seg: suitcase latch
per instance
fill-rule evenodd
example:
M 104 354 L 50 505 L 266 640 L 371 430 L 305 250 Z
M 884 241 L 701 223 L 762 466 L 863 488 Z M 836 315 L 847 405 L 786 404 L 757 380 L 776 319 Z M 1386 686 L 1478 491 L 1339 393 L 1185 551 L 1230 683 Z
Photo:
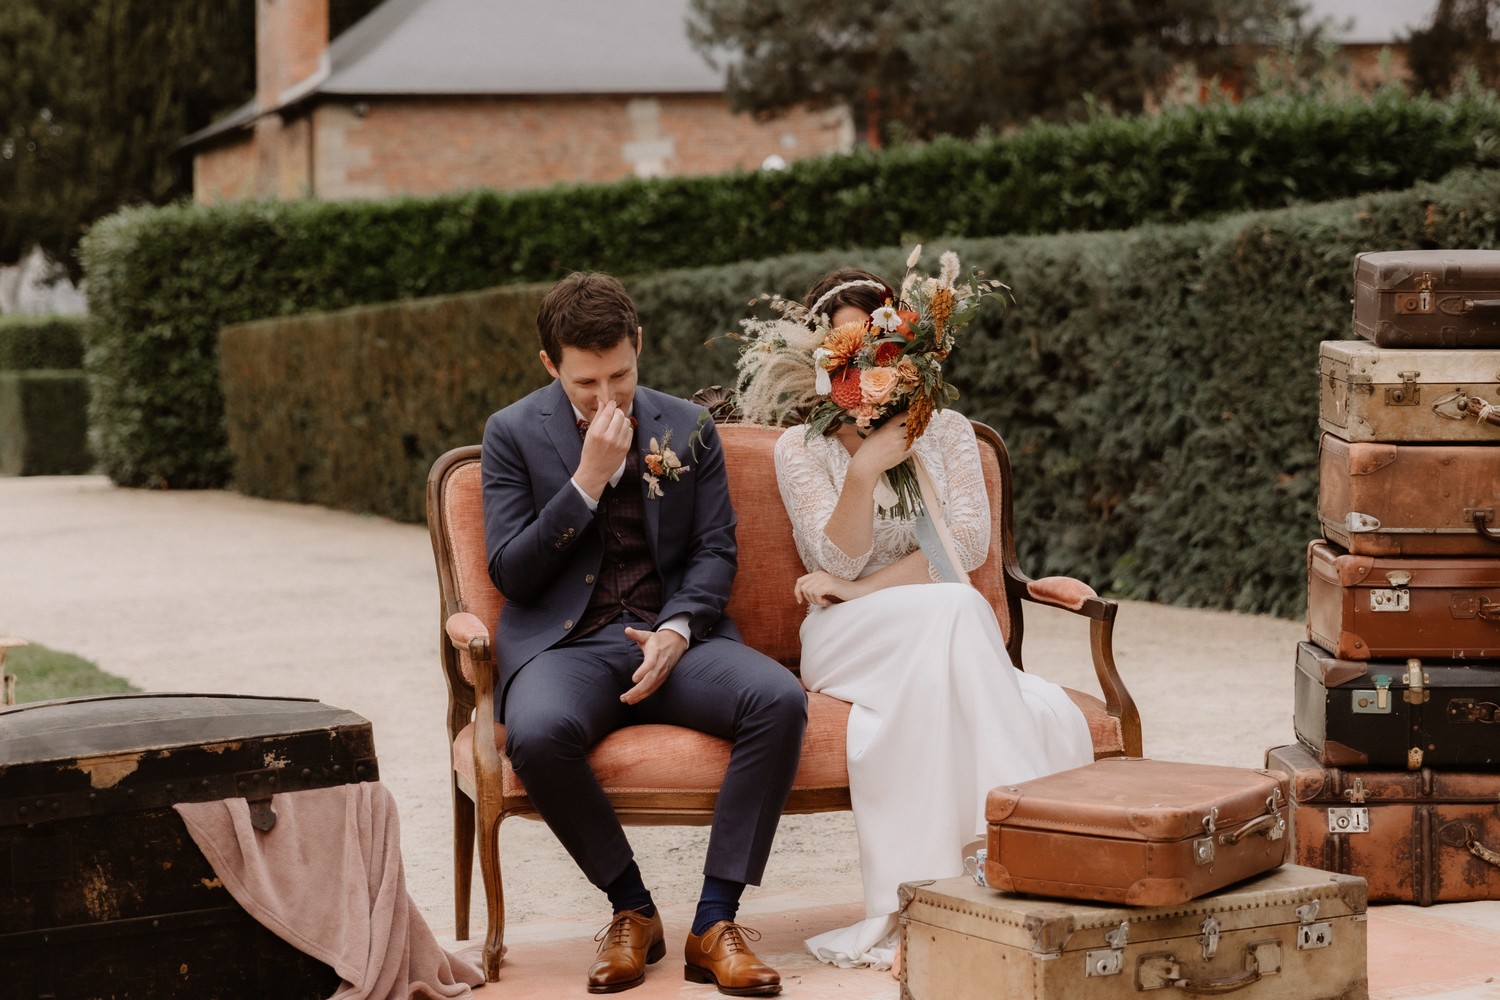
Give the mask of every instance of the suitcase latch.
M 1218 949 L 1220 933 L 1220 925 L 1216 918 L 1209 916 L 1203 922 L 1200 927 L 1200 935 L 1199 940 L 1202 947 L 1202 953 L 1205 961 L 1213 959 Z
M 1332 944 L 1331 922 L 1314 922 L 1320 909 L 1320 901 L 1315 899 L 1305 905 L 1297 907 L 1295 912 L 1300 924 L 1298 929 L 1297 946 L 1299 950 L 1305 950 L 1325 948 Z
M 1086 966 L 1085 973 L 1086 977 L 1106 976 L 1119 974 L 1123 970 L 1124 958 L 1124 950 L 1128 941 L 1128 922 L 1123 922 L 1114 930 L 1103 935 L 1110 948 L 1085 951 Z
M 1479 702 L 1471 698 L 1451 699 L 1447 706 L 1446 714 L 1450 723 L 1465 724 L 1475 723 L 1492 724 L 1496 722 L 1496 715 L 1500 708 L 1496 703 Z
M 1415 278 L 1415 290 L 1395 295 L 1395 311 L 1399 314 L 1427 314 L 1434 311 L 1433 287 L 1435 282 L 1431 272 L 1424 272 Z
M 1384 392 L 1385 406 L 1414 406 L 1420 403 L 1420 388 L 1415 382 L 1420 375 L 1420 371 L 1403 371 L 1397 373 L 1397 377 L 1401 379 L 1403 385 L 1387 387 Z
M 1404 701 L 1414 705 L 1426 704 L 1430 697 L 1430 692 L 1425 688 L 1430 678 L 1421 666 L 1421 660 L 1413 658 L 1407 661 L 1408 671 L 1403 675 L 1402 680 L 1407 686 L 1407 690 L 1403 694 Z
M 277 818 L 271 803 L 271 797 L 278 789 L 278 776 L 273 769 L 240 773 L 236 775 L 236 791 L 247 800 L 251 822 L 254 827 L 262 832 L 268 832 L 275 826 Z
M 1350 788 L 1344 790 L 1343 796 L 1347 801 L 1357 804 L 1362 803 L 1367 799 L 1361 776 L 1356 775 Z
M 1358 806 L 1356 807 L 1332 807 L 1327 810 L 1328 833 L 1369 833 L 1368 807 Z
M 1193 854 L 1195 863 L 1199 866 L 1210 864 L 1215 860 L 1215 841 L 1216 823 L 1219 811 L 1217 807 L 1213 807 L 1210 813 L 1203 817 L 1202 823 L 1207 836 L 1197 839 L 1193 843 Z
M 1382 674 L 1372 676 L 1372 681 L 1375 687 L 1373 691 L 1356 690 L 1352 692 L 1352 713 L 1357 714 L 1389 714 L 1391 710 L 1390 694 L 1391 676 Z
M 1401 612 L 1407 612 L 1410 608 L 1410 594 L 1408 589 L 1386 588 L 1372 588 L 1370 592 L 1370 609 L 1372 613 Z

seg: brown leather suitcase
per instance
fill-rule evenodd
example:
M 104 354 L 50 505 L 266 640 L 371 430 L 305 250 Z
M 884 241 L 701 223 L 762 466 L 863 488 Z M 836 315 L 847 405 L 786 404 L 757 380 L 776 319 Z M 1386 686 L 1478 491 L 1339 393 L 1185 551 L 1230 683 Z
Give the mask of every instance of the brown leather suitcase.
M 1325 538 L 1354 554 L 1386 556 L 1456 555 L 1500 558 L 1500 445 L 1463 444 L 1458 445 L 1351 442 L 1327 433 L 1321 436 L 1318 511 Z
M 1500 351 L 1439 351 L 1421 348 L 1383 348 L 1365 340 L 1325 340 L 1319 348 L 1319 427 L 1348 441 L 1425 441 L 1500 444 Z
M 1286 790 L 1283 777 L 1261 770 L 1135 758 L 1107 758 L 1091 764 L 990 791 L 986 801 L 987 853 L 984 870 L 988 885 L 1001 890 L 1145 906 L 1162 906 L 1184 902 L 1280 865 L 1286 858 Z
M 1221 892 L 1169 907 L 1137 908 L 1042 899 L 995 892 L 963 877 L 902 885 L 899 923 L 903 958 L 900 976 L 902 1000 L 1115 1000 L 1125 997 L 1168 997 L 1230 994 L 1242 1000 L 1362 1000 L 1367 997 L 1367 909 L 1363 879 L 1286 864 Z
M 1352 325 L 1356 333 L 1383 347 L 1500 347 L 1500 251 L 1466 249 L 1458 250 L 1414 250 L 1357 254 L 1354 263 L 1355 291 Z
M 1327 542 L 1313 541 L 1308 548 L 1308 639 L 1343 659 L 1416 658 L 1442 660 L 1475 660 L 1500 659 L 1500 559 L 1444 557 L 1387 557 L 1351 554 Z
M 1297 648 L 1294 706 L 1295 735 L 1321 765 L 1415 769 L 1425 766 L 1487 770 L 1500 768 L 1500 734 L 1495 733 L 1500 717 L 1500 661 L 1481 664 L 1425 661 L 1416 669 L 1401 661 L 1357 661 L 1336 658 L 1311 642 L 1301 642 Z
M 1435 770 L 1348 770 L 1320 765 L 1304 745 L 1296 744 L 1268 750 L 1267 766 L 1289 776 L 1293 807 L 1294 863 L 1362 877 L 1368 882 L 1368 901 L 1423 904 L 1500 898 L 1500 774 Z
M 1349 441 L 1500 443 L 1500 350 L 1428 349 L 1383 348 L 1364 340 L 1324 341 L 1320 347 L 1320 428 Z
M 9 997 L 214 998 L 218 1000 L 327 997 L 340 986 L 337 972 L 264 928 L 236 903 L 194 843 L 173 803 L 242 797 L 249 800 L 253 823 L 269 837 L 276 835 L 272 794 L 378 779 L 370 722 L 351 712 L 307 699 L 212 695 L 143 694 L 48 701 L 0 709 L 0 937 L 0 994 Z

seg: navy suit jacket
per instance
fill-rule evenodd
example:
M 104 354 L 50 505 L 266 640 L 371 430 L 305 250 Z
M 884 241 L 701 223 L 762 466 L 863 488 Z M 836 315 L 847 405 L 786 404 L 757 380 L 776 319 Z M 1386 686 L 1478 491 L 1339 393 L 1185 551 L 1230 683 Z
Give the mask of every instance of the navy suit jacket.
M 596 516 L 570 481 L 581 457 L 582 443 L 573 408 L 560 384 L 555 381 L 492 415 L 487 422 L 482 447 L 483 507 L 489 576 L 506 600 L 494 633 L 501 705 L 514 674 L 539 653 L 569 638 L 588 605 L 602 560 L 603 544 Z M 632 412 L 637 420 L 635 447 L 644 455 L 653 437 L 660 443 L 671 430 L 671 446 L 686 467 L 677 482 L 661 480 L 662 497 L 645 499 L 647 542 L 664 587 L 660 621 L 686 611 L 695 642 L 716 634 L 738 640 L 740 634 L 724 613 L 737 567 L 736 518 L 729 498 L 722 445 L 712 421 L 700 406 L 645 387 L 637 387 Z M 648 489 L 644 479 L 619 486 Z

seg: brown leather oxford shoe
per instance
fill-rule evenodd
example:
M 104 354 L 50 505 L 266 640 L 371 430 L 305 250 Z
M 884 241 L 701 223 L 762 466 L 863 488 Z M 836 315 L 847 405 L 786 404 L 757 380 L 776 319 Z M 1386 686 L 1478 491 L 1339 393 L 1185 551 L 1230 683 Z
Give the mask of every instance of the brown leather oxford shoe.
M 594 939 L 600 942 L 597 959 L 589 971 L 587 988 L 589 993 L 612 993 L 630 989 L 644 982 L 646 966 L 662 959 L 665 954 L 664 931 L 659 912 L 648 918 L 636 911 L 628 910 L 615 913 L 611 921 Z
M 685 979 L 690 982 L 714 984 L 720 993 L 733 996 L 768 996 L 778 994 L 781 989 L 779 974 L 760 960 L 749 947 L 747 940 L 759 940 L 758 932 L 729 921 L 719 921 L 707 929 L 701 936 L 689 934 L 685 948 Z

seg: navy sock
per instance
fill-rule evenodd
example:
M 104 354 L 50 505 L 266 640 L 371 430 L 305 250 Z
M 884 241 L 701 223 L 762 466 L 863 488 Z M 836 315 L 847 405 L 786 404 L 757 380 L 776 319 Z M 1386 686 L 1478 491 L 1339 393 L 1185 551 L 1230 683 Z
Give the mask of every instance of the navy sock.
M 745 888 L 745 883 L 726 880 L 706 875 L 691 930 L 692 935 L 701 935 L 714 924 L 722 920 L 735 921 L 741 896 Z
M 605 889 L 614 912 L 629 910 L 635 910 L 647 917 L 655 916 L 656 910 L 651 895 L 644 885 L 637 863 L 633 859 L 627 866 Z

